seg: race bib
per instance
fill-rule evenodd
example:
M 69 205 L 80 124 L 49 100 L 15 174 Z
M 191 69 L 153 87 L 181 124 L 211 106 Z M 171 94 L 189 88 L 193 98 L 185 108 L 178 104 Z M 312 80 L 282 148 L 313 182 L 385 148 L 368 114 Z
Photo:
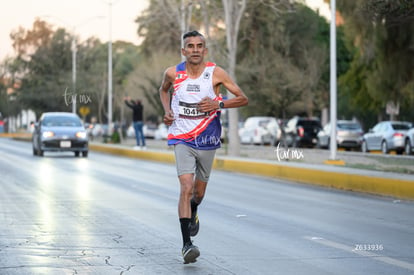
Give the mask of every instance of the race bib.
M 188 103 L 180 101 L 179 104 L 179 116 L 180 118 L 191 119 L 200 119 L 204 118 L 209 115 L 208 114 L 207 112 L 200 112 L 198 109 L 198 104 L 196 103 Z

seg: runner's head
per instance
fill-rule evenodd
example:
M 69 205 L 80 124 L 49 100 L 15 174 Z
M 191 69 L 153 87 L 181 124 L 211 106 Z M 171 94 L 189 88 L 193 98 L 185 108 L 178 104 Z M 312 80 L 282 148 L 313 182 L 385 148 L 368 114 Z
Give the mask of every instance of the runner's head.
M 205 39 L 203 35 L 199 32 L 195 30 L 191 31 L 190 31 L 184 34 L 183 36 L 184 48 L 188 40 L 187 38 L 194 37 L 200 37 L 203 42 L 204 42 L 204 47 L 205 45 Z
M 205 39 L 203 35 L 197 31 L 192 31 L 185 33 L 183 36 L 183 43 L 182 54 L 186 59 L 188 63 L 195 65 L 201 64 L 203 62 L 204 58 L 204 57 L 207 53 L 206 43 Z

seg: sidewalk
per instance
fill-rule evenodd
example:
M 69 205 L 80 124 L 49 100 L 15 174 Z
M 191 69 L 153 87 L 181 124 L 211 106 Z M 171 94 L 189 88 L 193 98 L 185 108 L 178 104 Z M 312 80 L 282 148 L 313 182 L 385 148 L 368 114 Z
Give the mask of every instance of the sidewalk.
M 401 173 L 382 171 L 375 171 L 371 169 L 361 169 L 361 167 L 352 167 L 352 163 L 347 166 L 338 166 L 323 164 L 329 157 L 329 151 L 316 149 L 297 149 L 296 153 L 292 148 L 288 153 L 274 150 L 278 148 L 266 146 L 242 146 L 240 157 L 230 157 L 226 155 L 226 149 L 225 144 L 217 153 L 214 163 L 214 168 L 228 171 L 266 176 L 309 184 L 318 185 L 327 187 L 360 192 L 406 199 L 414 199 L 414 175 L 409 173 Z M 172 148 L 168 147 L 166 141 L 147 139 L 147 150 L 134 150 L 134 139 L 127 139 L 121 144 L 105 144 L 95 141 L 90 144 L 91 150 L 143 159 L 173 163 L 175 162 Z M 374 163 L 381 159 L 384 163 L 384 156 L 369 155 L 358 153 L 338 152 L 338 157 L 346 157 L 348 161 L 356 158 L 362 163 Z M 391 155 L 385 156 L 387 168 L 399 158 Z M 407 167 L 412 168 L 413 158 L 407 156 L 407 158 L 402 158 Z

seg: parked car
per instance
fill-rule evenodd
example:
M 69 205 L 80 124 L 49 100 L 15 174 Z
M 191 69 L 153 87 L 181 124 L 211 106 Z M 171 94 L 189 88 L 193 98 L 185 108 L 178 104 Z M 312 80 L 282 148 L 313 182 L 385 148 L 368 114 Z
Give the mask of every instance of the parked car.
M 87 123 L 89 124 L 85 124 L 85 128 L 87 132 L 88 136 L 91 141 L 95 140 L 96 138 L 109 136 L 110 135 L 109 130 L 109 125 L 107 124 L 91 123 Z
M 244 123 L 242 128 L 239 129 L 239 134 L 240 140 L 242 144 L 267 144 L 276 145 L 281 137 L 281 130 L 277 121 L 275 117 L 259 116 L 254 116 L 246 119 L 245 123 Z
M 93 124 L 92 130 L 91 131 L 91 135 L 94 137 L 99 137 L 104 136 L 109 134 L 109 125 L 107 124 Z
M 158 125 L 157 129 L 154 134 L 154 139 L 159 140 L 166 140 L 168 136 L 168 126 L 166 124 L 162 123 Z
M 405 141 L 405 145 L 404 150 L 406 155 L 410 155 L 414 153 L 414 128 L 411 128 L 406 134 Z
M 346 150 L 350 150 L 354 148 L 360 149 L 362 141 L 362 137 L 364 133 L 360 124 L 357 122 L 349 120 L 337 120 L 337 127 L 336 131 L 337 147 L 340 148 L 345 148 Z M 317 137 L 317 143 L 318 147 L 323 148 L 330 148 L 331 128 L 331 124 L 330 122 L 324 126 L 322 130 L 318 132 Z
M 5 124 L 3 120 L 0 119 L 0 133 L 3 133 L 4 131 L 4 124 Z
M 304 117 L 295 116 L 286 123 L 285 132 L 286 144 L 289 146 L 298 147 L 302 147 L 306 146 L 309 147 L 313 147 L 317 145 L 317 134 L 322 128 L 320 120 L 316 118 Z
M 158 130 L 158 126 L 156 124 L 152 124 L 152 123 L 150 124 L 144 124 L 143 127 L 143 133 L 145 138 L 155 139 L 153 138 L 155 138 L 156 131 Z M 135 137 L 135 132 L 133 124 L 132 124 L 128 127 L 127 132 L 127 137 Z
M 58 152 L 69 151 L 75 153 L 75 156 L 79 156 L 81 152 L 84 158 L 88 156 L 88 136 L 80 118 L 77 114 L 62 112 L 48 112 L 42 114 L 39 120 L 35 125 L 35 129 L 32 136 L 33 155 L 42 157 L 45 151 Z
M 143 128 L 143 132 L 146 139 L 147 138 L 154 139 L 155 138 L 155 134 L 158 128 L 157 124 L 151 123 L 146 123 L 148 124 L 144 124 Z
M 405 137 L 408 131 L 412 126 L 411 122 L 397 121 L 383 121 L 375 125 L 368 133 L 364 134 L 362 143 L 361 148 L 363 152 L 368 152 L 374 150 L 381 150 L 383 154 L 387 154 L 391 151 L 396 151 L 398 155 L 403 153 L 405 145 Z

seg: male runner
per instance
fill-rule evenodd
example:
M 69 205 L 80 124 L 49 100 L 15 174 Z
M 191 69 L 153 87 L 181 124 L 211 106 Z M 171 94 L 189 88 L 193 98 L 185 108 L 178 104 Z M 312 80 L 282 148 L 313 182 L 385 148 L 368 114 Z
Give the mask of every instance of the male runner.
M 205 38 L 198 31 L 191 31 L 183 35 L 184 46 L 181 51 L 186 60 L 175 66 L 170 67 L 165 71 L 162 83 L 159 91 L 165 114 L 164 123 L 169 126 L 168 145 L 174 146 L 178 178 L 180 183 L 180 193 L 178 211 L 183 241 L 182 253 L 185 264 L 195 262 L 200 253 L 199 249 L 192 244 L 191 237 L 198 233 L 199 224 L 197 212 L 197 208 L 204 197 L 214 158 L 216 149 L 220 147 L 221 125 L 220 119 L 221 109 L 238 107 L 248 105 L 248 99 L 240 88 L 223 69 L 211 62 L 203 61 L 207 51 Z M 233 98 L 223 101 L 220 92 L 221 84 L 235 96 Z M 172 98 L 168 91 L 173 87 Z

